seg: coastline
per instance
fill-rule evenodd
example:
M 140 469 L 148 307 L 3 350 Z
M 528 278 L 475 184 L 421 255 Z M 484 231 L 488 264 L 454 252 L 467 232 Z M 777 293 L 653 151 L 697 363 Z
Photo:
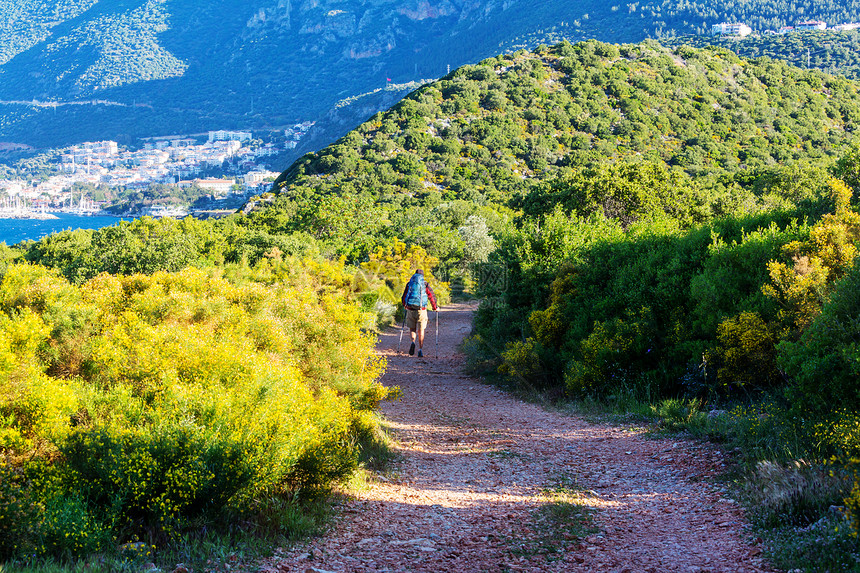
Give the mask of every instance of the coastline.
M 67 230 L 84 229 L 97 229 L 114 225 L 123 220 L 129 220 L 129 217 L 119 217 L 102 213 L 95 213 L 88 215 L 66 212 L 50 212 L 51 218 L 13 218 L 0 216 L 0 242 L 10 246 L 29 240 L 37 241 L 53 233 Z
M 51 213 L 25 212 L 8 212 L 0 211 L 0 219 L 32 220 L 55 220 L 60 218 Z

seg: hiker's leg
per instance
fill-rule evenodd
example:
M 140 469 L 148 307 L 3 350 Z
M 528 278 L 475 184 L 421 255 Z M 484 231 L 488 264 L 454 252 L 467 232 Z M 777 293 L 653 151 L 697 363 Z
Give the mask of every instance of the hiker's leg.
M 410 334 L 412 342 L 414 343 L 416 338 L 416 330 L 419 325 L 419 315 L 418 311 L 406 309 L 406 325 L 410 330 Z
M 423 348 L 424 335 L 425 329 L 428 323 L 428 318 L 427 311 L 423 309 L 419 311 L 419 315 L 417 323 L 418 331 L 418 338 L 419 348 Z

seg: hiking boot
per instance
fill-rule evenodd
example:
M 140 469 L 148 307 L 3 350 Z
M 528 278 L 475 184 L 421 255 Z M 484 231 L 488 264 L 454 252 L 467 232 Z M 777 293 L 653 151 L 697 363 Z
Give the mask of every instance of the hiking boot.
M 419 349 L 418 352 L 418 357 L 423 357 L 423 353 L 421 349 Z
M 410 347 L 409 351 L 409 355 L 413 355 L 415 351 L 415 343 L 413 342 Z M 420 350 L 419 352 L 419 357 L 420 355 Z

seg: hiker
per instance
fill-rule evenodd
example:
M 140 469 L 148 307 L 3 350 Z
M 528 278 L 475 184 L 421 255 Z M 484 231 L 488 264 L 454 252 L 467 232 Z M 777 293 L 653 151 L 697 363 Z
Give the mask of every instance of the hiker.
M 423 270 L 417 269 L 407 284 L 401 297 L 401 301 L 406 310 L 406 323 L 410 330 L 412 342 L 408 354 L 413 355 L 415 351 L 416 333 L 417 331 L 418 351 L 418 357 L 423 357 L 423 346 L 425 329 L 428 323 L 427 307 L 428 299 L 434 311 L 439 311 L 434 292 L 424 278 Z

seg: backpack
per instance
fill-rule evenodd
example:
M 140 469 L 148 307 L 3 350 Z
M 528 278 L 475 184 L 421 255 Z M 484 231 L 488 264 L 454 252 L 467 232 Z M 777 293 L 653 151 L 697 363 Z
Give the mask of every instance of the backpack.
M 426 286 L 423 275 L 415 273 L 411 278 L 407 286 L 407 290 L 405 300 L 407 308 L 418 309 L 425 307 L 427 303 Z

